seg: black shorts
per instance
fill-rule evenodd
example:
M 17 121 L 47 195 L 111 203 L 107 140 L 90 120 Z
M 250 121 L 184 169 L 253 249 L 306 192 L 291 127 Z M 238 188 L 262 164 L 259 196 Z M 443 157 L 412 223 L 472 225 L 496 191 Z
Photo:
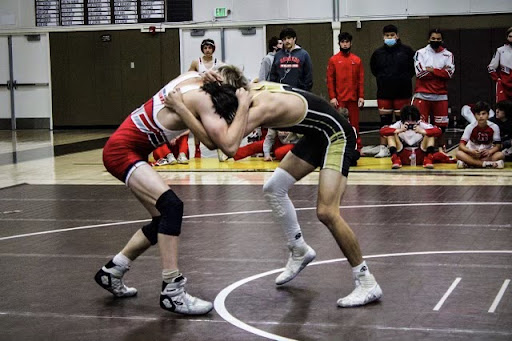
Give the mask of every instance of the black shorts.
M 320 97 L 310 93 L 293 88 L 293 91 L 299 94 L 305 98 L 308 104 L 307 114 L 302 121 L 290 129 L 283 129 L 293 131 L 304 135 L 292 150 L 292 153 L 301 159 L 316 167 L 331 169 L 341 172 L 344 176 L 348 176 L 349 170 L 352 160 L 356 155 L 356 137 L 353 128 L 347 120 L 325 100 Z

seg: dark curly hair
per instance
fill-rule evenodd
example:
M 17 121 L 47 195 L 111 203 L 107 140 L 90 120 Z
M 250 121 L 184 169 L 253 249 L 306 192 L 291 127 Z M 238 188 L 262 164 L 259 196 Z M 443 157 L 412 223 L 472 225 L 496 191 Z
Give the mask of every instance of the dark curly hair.
M 403 122 L 409 121 L 413 121 L 416 122 L 420 120 L 420 113 L 417 107 L 413 105 L 405 105 L 400 111 L 400 120 Z
M 216 111 L 221 117 L 225 119 L 228 124 L 231 124 L 235 116 L 238 106 L 238 99 L 236 96 L 236 88 L 230 85 L 226 84 L 222 84 L 215 82 L 207 83 L 202 86 L 201 89 L 210 95 Z
M 497 103 L 496 104 L 496 108 L 501 110 L 504 111 L 505 115 L 506 118 L 508 119 L 512 118 L 512 101 L 507 100 L 503 100 Z
M 216 48 L 214 40 L 207 38 L 202 41 L 200 46 L 201 48 L 201 52 L 205 51 L 204 50 L 204 47 L 208 45 L 212 46 L 213 50 L 214 53 Z
M 471 108 L 473 114 L 479 113 L 482 111 L 486 111 L 488 114 L 490 111 L 490 106 L 487 102 L 483 101 L 479 101 Z

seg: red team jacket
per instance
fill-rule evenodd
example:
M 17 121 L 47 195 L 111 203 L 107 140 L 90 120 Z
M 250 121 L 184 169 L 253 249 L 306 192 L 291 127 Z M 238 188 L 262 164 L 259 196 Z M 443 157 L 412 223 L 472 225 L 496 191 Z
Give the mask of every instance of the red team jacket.
M 512 90 L 512 45 L 506 44 L 503 46 L 498 48 L 494 54 L 492 60 L 488 66 L 488 70 L 492 79 L 496 81 L 501 78 L 502 85 L 506 88 Z
M 364 98 L 364 70 L 360 58 L 352 53 L 346 55 L 340 52 L 329 59 L 327 70 L 327 86 L 329 95 L 329 99 L 335 98 L 339 101 L 356 101 L 360 98 Z
M 454 62 L 454 58 L 452 53 L 443 47 L 437 52 L 428 45 L 427 46 L 417 51 L 414 57 L 416 77 L 415 90 L 416 93 L 427 93 L 441 95 L 447 94 L 447 81 L 452 78 L 455 69 Z M 434 67 L 434 73 L 426 71 L 426 67 Z

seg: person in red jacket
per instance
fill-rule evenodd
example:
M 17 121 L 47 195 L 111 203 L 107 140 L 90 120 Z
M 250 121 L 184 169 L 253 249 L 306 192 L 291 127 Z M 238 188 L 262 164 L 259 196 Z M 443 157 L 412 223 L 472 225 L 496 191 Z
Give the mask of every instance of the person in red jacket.
M 492 60 L 488 66 L 488 70 L 491 77 L 496 83 L 496 101 L 497 103 L 503 100 L 512 100 L 512 26 L 507 31 L 507 41 L 504 46 L 498 48 L 493 56 Z
M 342 108 L 347 108 L 349 112 L 349 121 L 356 130 L 358 136 L 357 141 L 357 149 L 359 150 L 363 147 L 359 135 L 359 108 L 364 106 L 364 69 L 360 57 L 350 52 L 352 41 L 352 35 L 347 32 L 341 32 L 338 36 L 340 51 L 329 59 L 327 70 L 327 86 L 331 105 L 337 109 Z

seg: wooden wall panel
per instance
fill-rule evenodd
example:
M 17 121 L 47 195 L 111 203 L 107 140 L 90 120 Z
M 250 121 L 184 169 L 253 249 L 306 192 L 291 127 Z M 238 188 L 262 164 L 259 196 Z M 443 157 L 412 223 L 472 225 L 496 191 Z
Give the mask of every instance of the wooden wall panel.
M 67 41 L 68 37 L 67 33 L 50 33 L 51 62 L 52 98 L 52 112 L 54 124 L 57 122 L 63 122 L 66 118 L 66 113 L 69 113 L 68 103 L 66 98 L 70 96 L 70 92 L 68 72 L 69 68 Z
M 159 90 L 163 84 L 161 82 L 160 67 L 161 63 L 160 42 L 160 34 L 154 35 L 133 30 L 120 32 L 122 44 L 121 53 L 121 71 L 122 77 L 123 111 L 125 116 L 141 105 Z M 134 63 L 134 68 L 131 67 L 131 63 Z
M 111 125 L 115 122 L 120 122 L 126 115 L 120 115 L 120 108 L 123 102 L 121 67 L 120 61 L 121 57 L 122 38 L 119 31 L 112 31 L 108 32 L 102 31 L 91 33 L 94 45 L 94 62 L 95 66 L 94 81 L 94 95 L 95 111 L 87 123 L 90 125 Z M 106 42 L 102 40 L 102 36 L 110 36 L 112 41 Z
M 56 33 L 50 34 L 52 64 L 53 116 L 55 127 L 86 126 L 117 126 L 136 108 L 142 104 L 171 79 L 179 75 L 179 37 L 178 30 L 168 30 L 164 33 L 153 35 L 134 30 L 124 31 L 95 31 Z M 101 37 L 106 34 L 111 36 L 111 42 L 103 42 Z

